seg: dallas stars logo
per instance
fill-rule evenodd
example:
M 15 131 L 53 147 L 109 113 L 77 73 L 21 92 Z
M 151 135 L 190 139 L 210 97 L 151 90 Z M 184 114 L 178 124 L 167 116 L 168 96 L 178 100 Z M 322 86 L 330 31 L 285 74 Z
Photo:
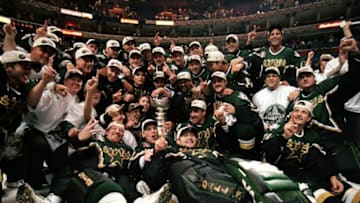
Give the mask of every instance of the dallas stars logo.
M 300 163 L 302 162 L 303 158 L 304 155 L 308 154 L 310 146 L 310 143 L 305 143 L 298 141 L 294 141 L 296 140 L 289 139 L 287 143 L 287 147 L 290 151 L 290 153 L 287 157 L 286 159 L 295 159 Z

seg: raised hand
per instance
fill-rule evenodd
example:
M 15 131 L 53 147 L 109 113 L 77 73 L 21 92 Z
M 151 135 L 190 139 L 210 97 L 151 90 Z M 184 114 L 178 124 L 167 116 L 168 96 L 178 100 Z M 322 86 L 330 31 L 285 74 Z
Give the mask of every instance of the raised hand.
M 295 123 L 291 121 L 290 121 L 284 125 L 284 132 L 283 136 L 285 139 L 289 139 L 297 132 L 299 128 L 298 124 Z
M 256 37 L 256 33 L 257 35 L 256 31 L 257 27 L 256 25 L 253 25 L 253 30 L 247 34 L 247 41 L 246 45 L 248 45 L 252 44 L 253 41 Z
M 98 131 L 94 130 L 95 125 L 98 124 L 98 121 L 93 118 L 91 118 L 87 124 L 78 134 L 78 139 L 81 141 L 89 139 L 95 132 L 96 132 Z
M 35 40 L 41 37 L 45 37 L 47 36 L 47 32 L 48 22 L 46 19 L 44 22 L 44 25 L 43 26 L 36 29 L 36 34 L 35 32 L 34 40 Z
M 48 65 L 43 68 L 42 73 L 42 79 L 40 80 L 46 84 L 51 81 L 54 81 L 57 73 L 53 68 L 52 66 L 53 60 L 53 56 L 49 58 L 49 62 Z
M 67 87 L 64 85 L 60 84 L 56 84 L 55 88 L 55 92 L 63 97 L 67 97 L 66 96 L 68 93 L 68 87 Z
M 95 93 L 96 90 L 98 85 L 98 81 L 97 77 L 92 77 L 91 79 L 87 81 L 86 88 L 87 92 L 91 93 Z
M 10 39 L 15 39 L 17 32 L 17 31 L 14 21 L 10 21 L 12 22 L 9 24 L 5 24 L 3 27 L 3 31 L 7 37 L 12 38 Z
M 164 39 L 161 37 L 159 32 L 157 32 L 154 37 L 154 44 L 155 46 L 159 46 L 160 45 L 162 40 Z

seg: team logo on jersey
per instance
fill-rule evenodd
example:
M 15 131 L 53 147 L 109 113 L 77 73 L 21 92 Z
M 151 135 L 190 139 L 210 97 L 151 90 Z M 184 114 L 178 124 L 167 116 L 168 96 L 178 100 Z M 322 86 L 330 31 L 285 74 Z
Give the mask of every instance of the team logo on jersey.
M 286 109 L 282 106 L 278 104 L 274 104 L 274 105 L 269 106 L 266 110 L 264 114 L 264 122 L 270 124 L 278 123 L 280 121 L 284 119 L 286 111 Z

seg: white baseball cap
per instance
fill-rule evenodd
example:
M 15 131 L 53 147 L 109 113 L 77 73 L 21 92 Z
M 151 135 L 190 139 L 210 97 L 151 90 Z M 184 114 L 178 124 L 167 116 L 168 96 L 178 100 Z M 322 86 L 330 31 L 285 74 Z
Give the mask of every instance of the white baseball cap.
M 47 29 L 47 33 L 50 33 L 61 32 L 61 29 L 59 27 L 53 26 L 48 26 Z
M 55 34 L 54 33 L 48 32 L 46 36 L 46 37 L 50 39 L 54 42 L 59 43 L 60 41 L 59 37 Z
M 298 108 L 302 108 L 307 110 L 311 115 L 312 117 L 313 115 L 313 110 L 314 108 L 311 102 L 304 100 L 298 100 L 300 101 L 296 101 L 294 105 L 293 109 Z
M 137 49 L 132 49 L 129 53 L 129 55 L 130 59 L 133 54 L 137 54 L 137 55 L 141 56 L 141 52 Z
M 129 42 L 132 41 L 135 43 L 135 39 L 133 37 L 127 36 L 123 38 L 122 43 L 123 46 Z
M 187 71 L 181 71 L 183 72 L 179 72 L 176 77 L 177 77 L 177 80 L 191 80 L 191 74 Z
M 140 52 L 142 52 L 146 50 L 151 50 L 151 45 L 148 43 L 143 43 L 139 45 Z
M 99 45 L 98 41 L 94 39 L 89 39 L 88 41 L 87 39 L 86 45 L 92 44 L 96 44 Z
M 37 39 L 36 39 L 33 44 L 32 47 L 47 46 L 53 48 L 56 52 L 56 44 L 49 38 L 45 37 L 41 37 Z
M 220 71 L 214 71 L 216 72 L 212 73 L 211 78 L 214 78 L 215 77 L 223 79 L 227 81 L 227 78 L 225 73 Z
M 278 75 L 280 75 L 280 72 L 278 68 L 274 66 L 270 66 L 272 67 L 267 67 L 265 70 L 265 74 L 272 72 L 274 72 Z
M 31 60 L 28 53 L 27 53 L 20 51 L 14 50 L 10 50 L 12 51 L 7 51 L 3 53 L 0 57 L 0 60 L 2 64 L 5 64 L 19 62 L 31 62 Z
M 116 40 L 108 40 L 106 43 L 106 48 L 108 48 L 115 47 L 120 48 L 120 43 Z
M 165 50 L 161 47 L 155 47 L 154 49 L 153 47 L 152 54 L 159 53 L 160 53 L 165 56 L 166 55 Z
M 115 67 L 120 70 L 122 70 L 122 64 L 119 60 L 115 59 L 111 59 L 111 61 L 110 59 L 107 65 L 107 67 Z
M 206 56 L 207 55 L 211 52 L 220 50 L 218 48 L 218 47 L 212 44 L 210 44 L 206 46 L 204 51 Z
M 305 73 L 310 73 L 314 75 L 314 73 L 313 69 L 309 66 L 304 66 L 300 68 L 297 70 L 297 80 L 298 78 L 300 75 L 300 74 Z
M 132 71 L 132 75 L 135 75 L 138 71 L 142 71 L 146 72 L 146 68 L 142 66 L 141 66 L 134 68 Z
M 180 46 L 174 46 L 171 51 L 173 53 L 178 52 L 184 54 L 184 49 Z
M 179 139 L 182 134 L 186 131 L 190 131 L 194 133 L 196 136 L 197 132 L 196 128 L 190 124 L 180 124 L 180 126 L 178 130 L 177 131 L 176 135 L 176 139 Z
M 211 62 L 224 61 L 225 59 L 225 58 L 222 52 L 218 51 L 213 51 L 209 53 L 207 57 L 207 62 Z
M 82 57 L 89 56 L 95 58 L 95 56 L 87 47 L 83 47 L 79 49 L 75 52 L 75 59 L 78 59 Z
M 200 42 L 198 41 L 192 41 L 189 45 L 189 47 L 191 47 L 195 45 L 200 46 L 198 47 L 202 47 Z
M 230 34 L 226 36 L 226 41 L 230 40 L 228 39 L 234 39 L 237 43 L 239 41 L 237 35 L 233 34 Z
M 124 125 L 116 121 L 111 122 L 107 127 L 106 130 L 110 129 L 111 127 L 115 126 L 119 127 L 124 130 L 125 129 Z
M 196 99 L 197 100 L 193 100 L 191 103 L 191 108 L 198 108 L 203 110 L 206 111 L 206 107 L 207 109 L 205 101 Z
M 82 42 L 75 42 L 73 45 L 73 49 L 77 49 L 81 48 L 86 47 L 86 46 L 87 45 Z
M 198 61 L 200 64 L 201 62 L 202 61 L 200 56 L 198 55 L 192 55 L 190 56 L 189 56 L 188 60 L 189 62 L 194 61 Z
M 74 68 L 70 69 L 68 69 L 64 77 L 64 79 L 66 79 L 71 76 L 75 75 L 80 77 L 81 78 L 83 77 L 83 73 L 79 70 Z
M 141 125 L 141 127 L 142 133 L 144 131 L 147 125 L 152 124 L 156 125 L 157 127 L 157 122 L 155 120 L 151 119 L 147 119 L 143 121 Z
M 159 78 L 161 78 L 165 79 L 166 77 L 165 78 L 165 73 L 162 71 L 156 71 L 153 75 L 153 81 L 154 81 Z

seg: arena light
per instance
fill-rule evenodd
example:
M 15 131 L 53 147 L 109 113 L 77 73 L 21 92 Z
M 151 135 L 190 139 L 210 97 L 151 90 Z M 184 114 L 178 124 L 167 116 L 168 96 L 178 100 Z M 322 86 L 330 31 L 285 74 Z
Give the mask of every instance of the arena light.
M 81 12 L 68 9 L 61 8 L 60 11 L 61 14 L 69 15 L 83 18 L 92 19 L 93 19 L 93 15 L 89 13 Z
M 7 17 L 3 16 L 0 16 L 0 21 L 1 23 L 10 24 L 11 23 L 11 19 Z
M 83 33 L 79 31 L 69 30 L 65 29 L 61 29 L 61 32 L 65 35 L 80 37 L 84 36 L 83 35 Z
M 159 20 L 156 20 L 155 23 L 155 25 L 166 26 L 174 26 L 174 21 Z
M 326 29 L 335 28 L 339 28 L 342 22 L 343 21 L 335 21 L 331 22 L 321 23 L 317 25 L 317 29 L 319 30 Z
M 82 18 L 91 19 L 93 19 L 93 15 L 89 13 L 83 12 L 82 13 Z
M 135 19 L 121 18 L 120 22 L 122 23 L 133 24 L 139 24 L 139 20 Z

